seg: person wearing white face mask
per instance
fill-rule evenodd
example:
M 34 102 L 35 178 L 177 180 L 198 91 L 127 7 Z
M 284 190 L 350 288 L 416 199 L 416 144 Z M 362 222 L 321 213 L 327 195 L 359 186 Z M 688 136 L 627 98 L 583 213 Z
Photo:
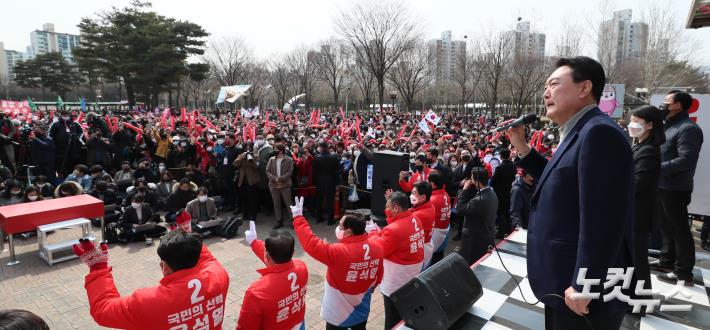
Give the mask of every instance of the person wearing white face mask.
M 149 204 L 144 203 L 144 196 L 135 195 L 131 202 L 131 206 L 127 207 L 119 222 L 123 229 L 123 233 L 125 234 L 126 242 L 141 240 L 145 240 L 147 245 L 152 245 L 152 238 L 156 238 L 159 237 L 167 231 L 167 229 L 154 223 L 156 219 Z M 143 225 L 153 222 L 151 226 L 143 226 Z
M 634 232 L 635 236 L 634 245 L 634 272 L 639 280 L 645 280 L 644 289 L 651 289 L 651 282 L 648 258 L 648 238 L 653 227 L 652 222 L 655 209 L 652 205 L 656 205 L 658 196 L 658 180 L 661 168 L 661 158 L 660 145 L 665 142 L 665 135 L 662 129 L 662 116 L 660 111 L 652 106 L 642 106 L 632 112 L 628 129 L 629 135 L 637 142 L 632 146 L 634 165 L 634 180 L 635 186 L 634 205 Z
M 44 199 L 42 195 L 40 193 L 38 188 L 34 186 L 31 186 L 26 189 L 24 198 L 23 198 L 22 202 L 25 203 L 29 202 L 40 201 Z
M 296 197 L 295 205 L 290 207 L 294 218 L 293 226 L 298 238 L 306 253 L 327 266 L 326 279 L 321 310 L 321 317 L 327 322 L 326 329 L 365 329 L 370 308 L 371 294 L 382 279 L 383 271 L 383 259 L 384 253 L 382 248 L 375 238 L 368 235 L 368 229 L 375 229 L 376 225 L 367 222 L 363 216 L 357 213 L 346 213 L 340 220 L 335 229 L 335 234 L 338 241 L 334 243 L 330 243 L 314 235 L 306 218 L 302 216 L 303 204 L 303 197 Z
M 199 224 L 211 220 L 217 219 L 217 215 L 218 211 L 214 200 L 208 197 L 209 193 L 208 189 L 203 187 L 198 190 L 197 197 L 193 200 L 187 203 L 185 210 L 191 217 L 194 224 Z
M 421 181 L 414 184 L 414 186 L 410 195 L 411 211 L 414 217 L 420 221 L 425 234 L 424 243 L 424 253 L 423 268 L 429 265 L 433 251 L 433 245 L 431 241 L 436 214 L 434 207 L 430 200 L 432 192 L 431 185 L 426 181 Z

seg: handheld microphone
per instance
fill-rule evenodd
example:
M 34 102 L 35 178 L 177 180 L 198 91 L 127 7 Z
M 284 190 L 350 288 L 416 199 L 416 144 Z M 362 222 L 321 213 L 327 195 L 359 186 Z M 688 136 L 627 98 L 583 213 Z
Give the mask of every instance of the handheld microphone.
M 509 128 L 524 125 L 530 124 L 538 121 L 539 117 L 535 114 L 534 113 L 530 113 L 522 116 L 515 120 L 511 122 L 496 128 L 490 131 L 489 134 L 491 133 L 495 133 L 501 131 L 506 130 Z

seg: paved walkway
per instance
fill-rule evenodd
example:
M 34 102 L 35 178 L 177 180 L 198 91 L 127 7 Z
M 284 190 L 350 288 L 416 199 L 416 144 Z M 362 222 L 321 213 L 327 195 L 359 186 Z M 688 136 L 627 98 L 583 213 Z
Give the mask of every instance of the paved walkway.
M 30 310 L 45 319 L 52 329 L 101 329 L 90 316 L 86 294 L 83 285 L 88 268 L 77 259 L 49 266 L 37 256 L 37 243 L 34 237 L 28 240 L 17 239 L 16 250 L 21 264 L 9 267 L 5 265 L 9 259 L 7 248 L 0 256 L 0 305 L 0 309 L 15 308 Z M 250 283 L 260 276 L 255 270 L 264 267 L 244 241 L 243 232 L 248 223 L 240 228 L 238 237 L 230 240 L 218 238 L 207 239 L 206 244 L 229 273 L 231 280 L 226 306 L 224 329 L 235 329 L 244 293 Z M 157 242 L 152 247 L 140 242 L 123 245 L 111 245 L 108 265 L 112 266 L 117 288 L 122 295 L 127 295 L 139 288 L 156 285 L 162 277 L 159 265 Z M 296 244 L 295 257 L 304 261 L 310 270 L 306 306 L 306 324 L 308 329 L 325 329 L 325 323 L 319 318 L 324 283 L 325 267 L 303 252 L 300 244 Z M 384 322 L 382 296 L 378 292 L 373 295 L 372 306 L 367 328 L 382 329 Z M 64 241 L 80 235 L 80 229 L 60 230 L 48 237 L 50 242 Z M 331 241 L 335 241 L 334 226 L 311 223 L 316 234 Z M 261 214 L 256 228 L 260 238 L 265 237 L 271 229 L 274 220 Z M 708 258 L 699 258 L 698 262 L 707 266 Z M 698 246 L 696 251 L 701 255 L 708 255 Z M 449 253 L 457 244 L 449 244 Z M 701 223 L 694 221 L 694 227 L 698 228 Z M 94 227 L 97 236 L 99 231 Z M 698 232 L 693 230 L 695 237 Z
M 45 319 L 52 329 L 103 329 L 96 325 L 89 313 L 88 302 L 84 288 L 84 277 L 89 270 L 80 260 L 75 259 L 50 266 L 37 256 L 37 242 L 35 237 L 28 240 L 16 239 L 16 250 L 20 264 L 15 266 L 5 266 L 10 257 L 6 249 L 0 256 L 0 309 L 15 308 L 30 310 Z M 231 280 L 225 310 L 224 329 L 234 329 L 245 291 L 251 282 L 259 278 L 256 269 L 264 267 L 243 240 L 243 232 L 248 223 L 240 228 L 238 237 L 229 240 L 210 238 L 205 241 L 211 251 L 227 270 Z M 109 265 L 113 267 L 114 278 L 119 292 L 126 296 L 138 288 L 156 285 L 162 277 L 159 265 L 156 241 L 152 247 L 140 242 L 123 245 L 110 245 Z M 309 276 L 306 306 L 306 324 L 308 329 L 324 329 L 325 325 L 320 316 L 320 311 L 326 267 L 304 253 L 301 247 L 297 242 L 295 256 L 308 264 Z M 383 329 L 384 319 L 381 293 L 373 294 L 372 307 L 367 328 Z M 51 243 L 80 236 L 80 229 L 67 229 L 48 236 Z M 334 227 L 323 224 L 311 224 L 316 234 L 331 241 L 335 241 Z M 274 223 L 270 218 L 260 216 L 257 229 L 260 238 L 265 238 Z M 94 233 L 98 236 L 98 230 L 94 227 Z

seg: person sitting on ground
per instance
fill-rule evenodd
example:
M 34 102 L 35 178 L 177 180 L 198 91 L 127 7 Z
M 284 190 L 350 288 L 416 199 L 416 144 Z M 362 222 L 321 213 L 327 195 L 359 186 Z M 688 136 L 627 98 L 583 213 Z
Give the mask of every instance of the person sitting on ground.
M 161 174 L 161 181 L 157 185 L 156 190 L 158 194 L 162 199 L 166 199 L 172 192 L 172 189 L 176 182 L 173 178 L 172 173 L 168 170 L 164 170 Z
M 167 222 L 174 222 L 178 211 L 185 208 L 189 202 L 196 198 L 195 190 L 197 190 L 197 186 L 190 182 L 188 178 L 182 178 L 180 182 L 173 187 L 173 191 L 167 199 L 166 206 L 167 213 L 165 217 Z
M 128 161 L 123 161 L 121 165 L 121 170 L 117 171 L 114 175 L 114 181 L 118 182 L 120 181 L 129 180 L 133 180 L 133 172 L 134 172 L 130 167 L 130 162 Z
M 200 188 L 197 194 L 197 198 L 187 203 L 185 211 L 190 214 L 193 221 L 193 225 L 197 225 L 200 223 L 216 219 L 217 217 L 217 208 L 213 199 L 208 198 L 208 188 Z
M 82 187 L 77 182 L 71 181 L 65 181 L 55 188 L 54 195 L 55 198 L 74 196 L 82 194 L 84 191 Z
M 8 179 L 5 183 L 5 187 L 4 191 L 0 195 L 0 206 L 12 205 L 16 204 L 21 203 L 24 196 L 24 188 L 20 182 L 15 179 Z
M 113 183 L 113 179 L 109 174 L 105 172 L 103 166 L 99 165 L 94 165 L 90 167 L 89 171 L 91 178 L 91 189 L 89 190 L 93 189 L 97 182 L 102 181 Z
M 161 240 L 157 250 L 163 275 L 159 285 L 134 291 L 131 295 L 122 297 L 116 288 L 111 267 L 108 267 L 108 247 L 104 242 L 97 249 L 91 241 L 81 239 L 79 244 L 73 246 L 74 253 L 91 269 L 84 279 L 91 315 L 99 326 L 114 328 L 135 329 L 185 329 L 189 326 L 198 325 L 204 329 L 221 329 L 229 285 L 229 275 L 204 244 L 199 234 L 191 233 L 189 215 L 181 218 L 178 229 L 167 233 Z M 198 308 L 204 314 L 189 320 L 180 317 L 182 311 L 191 310 Z
M 54 196 L 54 190 L 55 188 L 51 183 L 47 182 L 47 177 L 43 175 L 38 175 L 40 176 L 37 176 L 34 183 L 38 188 L 41 195 L 45 198 L 53 198 Z
M 34 202 L 35 201 L 40 201 L 44 199 L 42 195 L 41 195 L 38 187 L 34 186 L 29 186 L 25 191 L 24 198 L 22 199 L 22 203 Z
M 135 180 L 134 186 L 128 188 L 126 197 L 123 202 L 123 206 L 125 207 L 129 206 L 134 196 L 140 195 L 144 197 L 146 202 L 155 210 L 159 210 L 163 208 L 164 203 L 159 196 L 154 190 L 155 185 L 147 182 L 142 178 Z
M 159 218 L 159 214 L 154 214 L 150 206 L 146 203 L 144 203 L 144 196 L 135 196 L 132 201 L 130 206 L 126 208 L 119 222 L 123 229 L 123 233 L 128 242 L 140 240 L 145 240 L 148 245 L 152 244 L 151 238 L 156 238 L 161 236 L 166 230 L 166 228 L 158 225 L 150 226 L 141 226 L 153 222 L 158 222 Z
M 109 184 L 104 181 L 98 181 L 92 190 L 88 194 L 94 197 L 103 201 L 105 206 L 113 205 L 117 205 L 121 203 L 121 199 L 119 198 L 114 190 L 109 188 Z
M 90 190 L 92 181 L 88 173 L 89 171 L 88 166 L 81 164 L 74 166 L 74 171 L 66 177 L 65 182 L 70 181 L 78 183 L 84 191 Z

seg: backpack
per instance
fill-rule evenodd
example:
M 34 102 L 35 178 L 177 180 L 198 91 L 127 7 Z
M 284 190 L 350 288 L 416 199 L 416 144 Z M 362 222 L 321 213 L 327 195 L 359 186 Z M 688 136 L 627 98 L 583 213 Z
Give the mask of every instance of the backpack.
M 239 228 L 243 222 L 241 218 L 235 217 L 230 217 L 221 224 L 215 231 L 215 235 L 228 239 L 232 238 L 236 236 Z
M 124 243 L 124 240 L 121 239 L 121 231 L 120 227 L 117 223 L 113 222 L 115 223 L 110 223 L 105 227 L 105 231 L 104 238 L 106 242 L 111 244 L 120 243 Z

